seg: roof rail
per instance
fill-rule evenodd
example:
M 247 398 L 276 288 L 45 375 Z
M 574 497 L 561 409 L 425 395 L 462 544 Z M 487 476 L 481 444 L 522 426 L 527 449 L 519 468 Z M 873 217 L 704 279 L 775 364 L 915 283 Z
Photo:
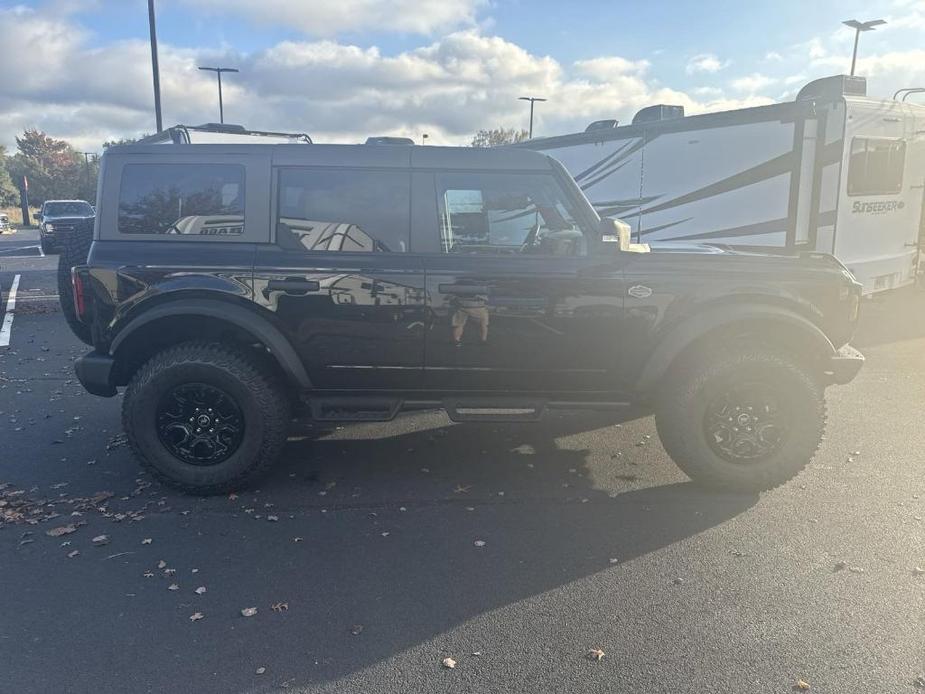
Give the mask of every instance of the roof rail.
M 903 88 L 896 91 L 893 96 L 893 100 L 897 100 L 899 95 L 903 93 L 902 101 L 905 102 L 908 97 L 913 94 L 925 92 L 925 87 L 912 87 L 908 88 Z
M 251 130 L 242 125 L 222 123 L 206 123 L 199 125 L 188 125 L 180 124 L 167 128 L 162 132 L 139 139 L 138 144 L 161 144 L 165 143 L 182 144 L 191 143 L 190 133 L 215 133 L 239 136 L 269 137 L 284 138 L 297 142 L 312 144 L 311 137 L 305 133 L 294 133 L 258 130 Z

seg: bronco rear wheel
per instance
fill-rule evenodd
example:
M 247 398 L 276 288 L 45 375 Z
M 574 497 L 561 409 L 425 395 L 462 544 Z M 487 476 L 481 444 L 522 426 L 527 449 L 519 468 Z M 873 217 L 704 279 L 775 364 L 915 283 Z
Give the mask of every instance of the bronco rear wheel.
M 267 471 L 278 456 L 287 438 L 289 419 L 289 400 L 274 374 L 245 352 L 214 343 L 190 342 L 170 348 L 152 357 L 133 377 L 126 391 L 123 404 L 123 425 L 135 455 L 151 473 L 166 484 L 196 494 L 224 493 L 250 484 Z
M 822 440 L 826 417 L 823 388 L 804 366 L 786 354 L 765 347 L 745 345 L 723 351 L 711 357 L 688 360 L 668 375 L 656 404 L 656 425 L 664 448 L 680 468 L 696 482 L 722 489 L 755 492 L 774 488 L 800 473 L 812 458 Z

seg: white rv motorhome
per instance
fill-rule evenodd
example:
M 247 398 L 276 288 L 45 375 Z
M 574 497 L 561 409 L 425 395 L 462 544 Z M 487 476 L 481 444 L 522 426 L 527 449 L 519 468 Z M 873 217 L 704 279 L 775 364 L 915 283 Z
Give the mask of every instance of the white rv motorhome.
M 900 101 L 867 98 L 864 77 L 834 76 L 807 83 L 793 102 L 685 117 L 680 106 L 652 106 L 637 113 L 631 125 L 619 127 L 616 121 L 596 121 L 583 133 L 536 139 L 515 145 L 545 152 L 564 163 L 600 214 L 626 221 L 639 241 L 693 241 L 763 249 L 808 250 L 832 253 L 855 274 L 868 294 L 913 283 L 918 264 L 920 238 L 925 229 L 925 106 Z

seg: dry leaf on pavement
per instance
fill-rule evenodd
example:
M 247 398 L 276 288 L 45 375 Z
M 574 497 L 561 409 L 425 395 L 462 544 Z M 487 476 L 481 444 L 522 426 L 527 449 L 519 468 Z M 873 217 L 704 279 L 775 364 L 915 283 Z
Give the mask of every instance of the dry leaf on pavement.
M 604 651 L 598 648 L 594 648 L 589 650 L 586 656 L 589 660 L 597 661 L 601 661 L 605 655 Z
M 166 561 L 162 560 L 160 560 L 157 565 L 158 570 L 159 569 L 163 569 L 167 567 L 167 565 Z
M 264 667 L 258 667 L 255 672 L 256 672 L 257 675 L 261 675 L 265 673 L 266 672 L 266 668 Z
M 477 540 L 474 542 L 474 546 L 479 547 L 484 547 L 486 544 L 486 542 L 482 540 Z
M 175 584 L 171 584 L 168 586 L 168 590 L 172 591 L 176 591 L 180 590 L 178 584 L 173 583 Z
M 206 593 L 206 588 L 205 586 L 201 586 L 196 588 L 194 592 L 199 595 Z
M 50 536 L 55 538 L 70 534 L 76 531 L 78 529 L 73 525 L 67 525 L 50 529 L 46 531 L 46 535 Z
M 247 607 L 249 608 L 244 608 L 240 611 L 242 616 L 247 617 L 251 617 L 257 614 L 257 607 Z
M 289 607 L 288 603 L 284 602 L 279 602 L 271 605 L 271 609 L 276 612 L 288 611 Z
M 456 668 L 457 661 L 450 657 L 446 657 L 442 661 L 443 666 L 448 669 L 452 669 Z
M 148 545 L 152 544 L 152 538 L 144 538 L 141 543 L 143 545 Z
M 92 538 L 92 543 L 96 546 L 103 546 L 109 544 L 110 538 L 106 535 L 100 535 Z
M 78 550 L 74 550 L 67 554 L 68 559 L 69 558 L 75 558 L 75 557 L 79 556 L 80 552 Z
M 364 626 L 360 624 L 356 624 L 351 627 L 351 634 L 356 636 L 357 635 L 361 634 L 364 628 Z
M 200 612 L 196 612 L 189 617 L 190 621 L 198 621 L 202 619 L 203 619 L 203 614 Z
M 795 689 L 800 690 L 810 690 L 810 684 L 801 679 L 798 679 L 795 685 Z

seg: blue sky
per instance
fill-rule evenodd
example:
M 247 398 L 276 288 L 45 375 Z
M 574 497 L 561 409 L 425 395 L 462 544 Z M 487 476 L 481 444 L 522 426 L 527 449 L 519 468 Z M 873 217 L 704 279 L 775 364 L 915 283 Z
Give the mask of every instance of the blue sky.
M 168 121 L 212 121 L 207 80 L 193 73 L 198 60 L 241 66 L 242 76 L 229 77 L 228 109 L 252 127 L 303 128 L 327 138 L 345 140 L 370 133 L 412 134 L 429 131 L 433 142 L 464 142 L 478 127 L 521 125 L 523 110 L 515 95 L 540 92 L 551 100 L 538 111 L 539 128 L 563 133 L 597 117 L 628 116 L 647 100 L 683 103 L 691 112 L 753 105 L 788 98 L 808 79 L 848 70 L 852 36 L 840 20 L 885 17 L 891 24 L 861 37 L 862 68 L 870 74 L 870 92 L 885 95 L 915 79 L 925 84 L 925 0 L 887 0 L 880 2 L 795 1 L 734 3 L 706 0 L 695 2 L 574 2 L 481 0 L 157 0 Z M 5 46 L 32 35 L 31 48 L 6 53 L 26 74 L 25 85 L 0 76 L 0 145 L 30 121 L 90 146 L 102 137 L 142 132 L 151 70 L 143 55 L 147 34 L 146 0 L 0 0 L 0 39 Z M 66 74 L 75 68 L 90 87 L 82 92 L 67 84 Z M 58 32 L 69 33 L 69 39 L 47 38 Z M 36 41 L 48 55 L 35 55 Z

